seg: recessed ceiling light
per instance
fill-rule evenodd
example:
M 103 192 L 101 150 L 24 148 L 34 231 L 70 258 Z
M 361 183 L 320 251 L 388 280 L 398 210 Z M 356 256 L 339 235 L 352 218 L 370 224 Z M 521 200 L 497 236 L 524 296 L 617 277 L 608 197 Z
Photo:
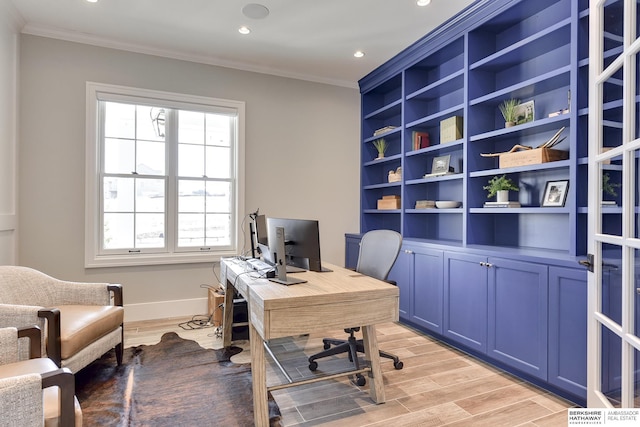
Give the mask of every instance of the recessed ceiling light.
M 426 6 L 430 4 L 431 2 L 431 0 L 417 0 L 416 4 L 419 6 Z
M 361 58 L 365 56 L 365 53 L 361 51 L 357 51 L 352 55 L 357 58 Z
M 248 28 L 249 27 L 243 26 L 238 29 L 239 33 L 243 34 L 244 35 L 248 34 L 252 31 Z
M 88 2 L 92 3 L 96 3 L 99 1 L 97 0 L 85 0 Z

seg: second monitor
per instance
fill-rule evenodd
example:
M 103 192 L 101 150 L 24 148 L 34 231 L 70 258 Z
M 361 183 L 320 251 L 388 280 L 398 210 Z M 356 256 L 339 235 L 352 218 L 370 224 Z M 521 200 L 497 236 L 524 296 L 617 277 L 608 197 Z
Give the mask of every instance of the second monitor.
M 275 247 L 276 231 L 277 228 L 284 228 L 286 264 L 312 271 L 331 271 L 322 267 L 320 252 L 319 229 L 319 224 L 317 220 L 288 219 L 282 218 L 266 218 L 267 238 L 267 242 L 260 242 L 261 239 L 260 232 L 258 232 L 259 243 L 268 243 L 269 254 L 264 254 L 265 248 L 261 244 L 263 255 L 267 256 L 272 255 Z

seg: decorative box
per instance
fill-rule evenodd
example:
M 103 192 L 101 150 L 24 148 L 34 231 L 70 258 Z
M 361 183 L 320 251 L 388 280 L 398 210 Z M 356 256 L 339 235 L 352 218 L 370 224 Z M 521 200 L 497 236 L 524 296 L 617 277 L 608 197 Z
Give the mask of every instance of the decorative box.
M 463 117 L 459 116 L 453 116 L 440 122 L 440 143 L 452 142 L 461 139 L 463 136 Z
M 569 153 L 566 151 L 544 148 L 536 148 L 538 149 L 525 150 L 509 153 L 500 154 L 499 159 L 499 167 L 504 168 L 529 165 L 538 164 L 562 160 L 568 159 Z
M 391 195 L 389 196 L 383 196 L 383 198 L 377 200 L 377 210 L 389 210 L 400 209 L 401 204 L 401 200 L 399 195 Z
M 401 181 L 402 177 L 402 168 L 398 167 L 395 171 L 391 170 L 388 174 L 388 181 L 389 183 Z

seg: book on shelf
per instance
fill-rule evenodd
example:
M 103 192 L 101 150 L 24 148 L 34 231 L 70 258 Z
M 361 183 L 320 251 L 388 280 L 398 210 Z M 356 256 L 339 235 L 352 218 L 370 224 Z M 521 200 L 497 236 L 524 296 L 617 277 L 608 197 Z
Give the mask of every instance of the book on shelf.
M 516 201 L 511 201 L 507 202 L 485 202 L 484 205 L 485 208 L 517 208 L 522 207 L 520 203 Z
M 413 142 L 412 146 L 413 150 L 417 150 L 423 148 L 429 147 L 430 143 L 429 134 L 428 132 L 416 131 L 412 131 L 412 142 Z
M 378 129 L 373 132 L 373 136 L 378 136 L 386 133 L 392 130 L 396 129 L 396 126 L 385 126 L 385 127 Z
M 433 200 L 417 200 L 415 203 L 415 209 L 424 209 L 435 208 L 435 201 Z

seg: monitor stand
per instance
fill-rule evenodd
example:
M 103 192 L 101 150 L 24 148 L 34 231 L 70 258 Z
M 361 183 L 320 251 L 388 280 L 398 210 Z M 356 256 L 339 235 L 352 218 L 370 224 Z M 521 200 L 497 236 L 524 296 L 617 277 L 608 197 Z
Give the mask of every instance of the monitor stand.
M 276 227 L 276 238 L 274 256 L 274 260 L 276 264 L 277 277 L 269 279 L 270 281 L 285 285 L 291 285 L 308 282 L 303 280 L 292 277 L 287 277 L 286 259 L 285 250 L 285 233 L 283 227 Z

